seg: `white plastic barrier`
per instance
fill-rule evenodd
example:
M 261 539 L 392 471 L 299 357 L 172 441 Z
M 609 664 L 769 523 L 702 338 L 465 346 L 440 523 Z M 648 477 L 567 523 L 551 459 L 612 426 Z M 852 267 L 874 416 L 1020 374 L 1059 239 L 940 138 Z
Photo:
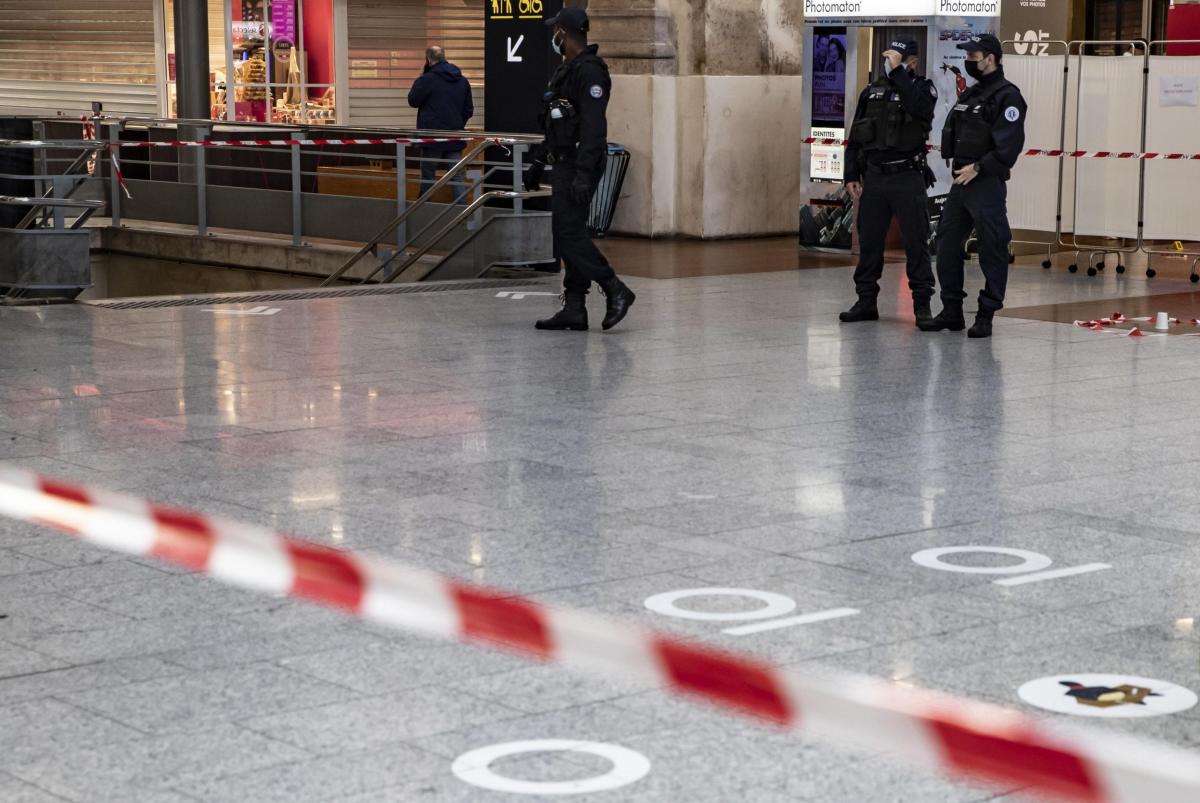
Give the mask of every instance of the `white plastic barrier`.
M 1026 56 L 1009 54 L 1003 60 L 1006 77 L 1020 88 L 1029 105 L 1026 127 L 1026 145 L 1032 147 L 1058 147 L 1060 143 L 1063 112 L 1066 55 Z M 1008 206 L 1011 228 L 1054 233 L 1057 229 L 1056 218 L 1059 193 L 1058 181 L 1061 159 L 1024 157 L 1018 162 L 1009 185 Z
M 1141 110 L 1143 106 L 1143 58 L 1128 56 L 1085 56 L 1073 55 L 1070 65 L 1074 77 L 1070 87 L 1068 122 L 1068 146 L 1079 150 L 1138 152 L 1141 145 Z M 1073 231 L 1078 236 L 1138 238 L 1140 164 L 1137 160 L 1078 160 L 1074 167 L 1074 183 L 1069 174 L 1064 177 L 1065 195 L 1074 195 L 1074 210 L 1064 209 L 1064 229 Z
M 1149 60 L 1146 151 L 1151 152 L 1195 152 L 1200 149 L 1200 56 L 1152 56 Z M 1144 237 L 1148 240 L 1169 240 L 1200 241 L 1200 218 L 1197 214 L 1194 201 L 1200 181 L 1200 163 L 1189 161 L 1146 161 L 1145 169 Z

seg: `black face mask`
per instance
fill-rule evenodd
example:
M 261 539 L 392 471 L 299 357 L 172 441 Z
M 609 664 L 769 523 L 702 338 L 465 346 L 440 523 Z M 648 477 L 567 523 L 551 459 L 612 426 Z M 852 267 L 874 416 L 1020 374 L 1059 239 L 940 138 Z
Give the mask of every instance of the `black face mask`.
M 966 73 L 972 78 L 977 81 L 982 79 L 984 75 L 979 62 L 973 61 L 968 61 L 965 63 Z

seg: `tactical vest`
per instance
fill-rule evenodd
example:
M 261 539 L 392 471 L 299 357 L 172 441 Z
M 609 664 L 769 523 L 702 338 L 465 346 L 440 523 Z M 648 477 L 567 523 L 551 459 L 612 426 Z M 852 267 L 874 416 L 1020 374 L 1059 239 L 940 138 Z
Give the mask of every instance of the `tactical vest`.
M 559 66 L 554 73 L 543 97 L 543 108 L 539 116 L 539 123 L 544 132 L 548 152 L 551 157 L 558 157 L 572 154 L 580 141 L 580 125 L 577 108 L 570 98 L 563 97 L 562 87 L 574 69 L 584 63 L 589 62 L 600 65 L 607 75 L 608 70 L 607 65 L 600 57 L 592 53 L 583 53 L 574 59 Z
M 981 92 L 961 98 L 953 110 L 955 140 L 953 144 L 953 155 L 956 160 L 967 162 L 976 162 L 993 149 L 992 129 L 997 113 L 991 102 L 1000 91 L 1011 84 L 1006 80 L 999 80 Z
M 869 86 L 863 116 L 852 125 L 851 139 L 866 151 L 881 150 L 891 150 L 903 152 L 921 150 L 925 147 L 933 122 L 918 120 L 904 110 L 899 94 L 889 80 L 883 78 Z

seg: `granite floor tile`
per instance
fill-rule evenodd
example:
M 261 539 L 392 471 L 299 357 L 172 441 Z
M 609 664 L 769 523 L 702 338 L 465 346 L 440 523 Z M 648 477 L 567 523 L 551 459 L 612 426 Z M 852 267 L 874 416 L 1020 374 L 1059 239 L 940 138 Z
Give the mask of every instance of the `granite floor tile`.
M 1021 681 L 1064 671 L 1125 671 L 1196 687 L 1199 525 L 1192 415 L 1200 378 L 1190 339 L 1120 339 L 1050 323 L 1002 317 L 991 342 L 926 336 L 911 327 L 900 269 L 884 275 L 884 321 L 848 328 L 835 319 L 852 288 L 844 268 L 658 281 L 634 279 L 640 302 L 624 327 L 607 336 L 547 337 L 527 325 L 550 301 L 497 299 L 494 290 L 277 302 L 283 313 L 230 326 L 192 307 L 118 311 L 78 305 L 0 311 L 0 461 L 426 567 L 464 581 L 497 585 L 807 671 L 853 671 L 1014 706 Z M 428 641 L 306 604 L 246 594 L 148 559 L 130 560 L 31 525 L 0 521 L 0 707 L 11 726 L 0 733 L 0 799 L 18 801 L 485 801 L 517 801 L 462 784 L 448 768 L 465 750 L 514 739 L 577 738 L 625 744 L 652 760 L 647 778 L 592 801 L 1017 801 L 1016 792 L 952 784 L 872 754 L 763 729 L 619 677 L 578 675 L 495 651 Z M 736 635 L 727 623 L 670 618 L 645 608 L 646 598 L 669 590 L 738 586 L 788 596 L 799 614 L 854 607 L 856 615 Z M 1110 570 L 1013 586 L 914 565 L 913 551 L 962 544 L 1043 552 L 1057 569 L 1102 561 Z M 1017 264 L 1010 280 L 1010 307 L 1103 298 L 1114 286 Z M 604 773 L 606 763 L 581 754 L 532 754 L 496 762 L 498 771 L 536 781 Z M 1200 711 L 1150 721 L 1094 727 L 1200 746 Z M 709 595 L 679 605 L 711 613 L 746 612 L 752 600 Z M 1188 283 L 1160 275 L 1155 292 L 1188 291 Z M 1127 275 L 1122 293 L 1152 287 Z
M 303 710 L 248 718 L 242 724 L 254 732 L 315 754 L 328 755 L 367 749 L 398 740 L 409 741 L 467 727 L 474 729 L 486 724 L 517 718 L 521 712 L 498 703 L 490 702 L 445 687 L 428 686 L 395 694 L 363 698 L 348 702 L 309 708 Z
M 222 721 L 238 720 L 355 699 L 360 696 L 344 686 L 322 681 L 268 663 L 203 671 L 127 684 L 123 686 L 70 693 L 61 698 L 69 703 L 148 733 L 160 734 L 199 729 Z

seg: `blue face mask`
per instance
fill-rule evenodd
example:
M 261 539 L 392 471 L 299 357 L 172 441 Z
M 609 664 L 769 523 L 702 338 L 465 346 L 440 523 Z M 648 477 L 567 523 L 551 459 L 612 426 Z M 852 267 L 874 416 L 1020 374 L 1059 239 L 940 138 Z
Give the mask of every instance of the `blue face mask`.
M 557 32 L 553 35 L 552 42 L 552 47 L 555 53 L 561 56 L 563 53 L 563 43 L 565 39 L 565 35 L 561 34 L 561 32 Z

